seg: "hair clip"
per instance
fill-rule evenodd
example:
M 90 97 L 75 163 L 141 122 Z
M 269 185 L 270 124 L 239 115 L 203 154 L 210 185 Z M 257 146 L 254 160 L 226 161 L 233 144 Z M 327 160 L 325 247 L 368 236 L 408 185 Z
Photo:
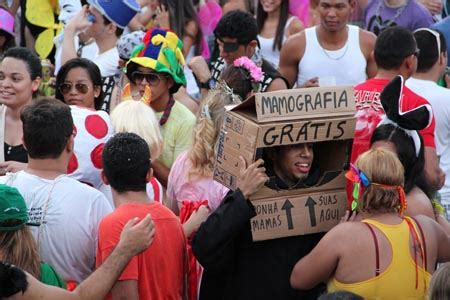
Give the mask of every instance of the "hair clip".
M 356 210 L 358 203 L 359 198 L 362 193 L 361 185 L 364 187 L 368 187 L 371 183 L 369 179 L 366 174 L 357 168 L 354 164 L 350 164 L 350 169 L 347 173 L 346 171 L 345 177 L 352 182 L 353 182 L 353 187 L 352 196 L 353 200 L 351 204 L 351 209 L 352 211 Z
M 209 108 L 208 104 L 204 104 L 202 107 L 201 114 L 199 114 L 203 117 L 205 117 L 209 119 L 210 120 L 212 120 L 209 110 Z
M 233 65 L 236 67 L 240 67 L 243 68 L 248 71 L 251 80 L 256 82 L 260 82 L 262 80 L 264 73 L 260 67 L 256 66 L 254 62 L 246 56 L 242 56 L 234 61 Z

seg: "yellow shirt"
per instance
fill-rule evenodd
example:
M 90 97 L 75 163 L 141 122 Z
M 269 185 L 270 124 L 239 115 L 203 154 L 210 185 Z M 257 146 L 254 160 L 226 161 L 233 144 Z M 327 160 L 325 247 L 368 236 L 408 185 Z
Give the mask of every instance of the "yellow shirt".
M 379 274 L 379 276 L 363 281 L 349 284 L 340 282 L 333 277 L 328 284 L 328 292 L 343 290 L 352 292 L 363 297 L 367 300 L 374 299 L 384 299 L 388 300 L 395 299 L 425 299 L 431 276 L 426 270 L 418 265 L 418 287 L 416 290 L 416 264 L 411 256 L 409 242 L 410 232 L 408 224 L 405 220 L 401 223 L 397 225 L 391 225 L 383 224 L 374 220 L 365 220 L 362 221 L 369 224 L 381 231 L 388 240 L 392 249 L 392 261 L 385 271 Z M 418 238 L 422 238 L 414 221 L 413 222 Z
M 189 149 L 193 141 L 193 130 L 196 123 L 196 118 L 192 112 L 185 106 L 177 101 L 176 101 L 172 108 L 170 115 L 166 123 L 162 126 L 161 131 L 164 142 L 163 143 L 163 152 L 159 159 L 164 165 L 170 168 L 179 154 L 188 149 Z M 159 120 L 162 116 L 163 112 L 156 113 Z

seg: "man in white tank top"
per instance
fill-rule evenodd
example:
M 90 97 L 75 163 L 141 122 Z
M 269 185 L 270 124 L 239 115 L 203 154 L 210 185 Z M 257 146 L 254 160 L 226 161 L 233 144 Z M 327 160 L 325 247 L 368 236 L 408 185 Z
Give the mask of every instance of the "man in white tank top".
M 355 26 L 348 25 L 348 20 L 355 5 L 354 0 L 319 0 L 318 9 L 320 16 L 320 22 L 318 26 L 312 27 L 290 37 L 283 46 L 280 56 L 280 72 L 288 81 L 291 87 L 295 84 L 299 87 L 315 87 L 320 85 L 356 85 L 375 75 L 376 71 L 376 66 L 373 56 L 373 51 L 376 37 L 372 33 L 362 30 Z

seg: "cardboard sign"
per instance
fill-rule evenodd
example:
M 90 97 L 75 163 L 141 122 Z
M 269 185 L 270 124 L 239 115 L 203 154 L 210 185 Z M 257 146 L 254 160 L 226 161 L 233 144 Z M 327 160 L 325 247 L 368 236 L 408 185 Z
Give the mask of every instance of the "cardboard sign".
M 308 234 L 317 232 L 317 227 L 322 231 L 327 231 L 337 224 L 345 213 L 346 207 L 346 192 L 339 190 L 335 192 L 321 193 L 307 195 L 287 197 L 267 200 L 253 201 L 257 216 L 251 219 L 251 226 L 253 234 L 254 241 L 271 239 L 283 237 Z
M 225 113 L 223 126 L 220 132 L 216 146 L 217 153 L 213 175 L 214 179 L 233 190 L 237 188 L 237 182 L 241 166 L 239 156 L 243 157 L 248 165 L 261 157 L 266 148 L 270 147 L 304 143 L 314 143 L 314 163 L 319 165 L 319 178 L 315 186 L 288 190 L 277 190 L 265 186 L 255 193 L 250 198 L 256 209 L 258 215 L 251 221 L 254 240 L 272 239 L 281 237 L 327 231 L 339 221 L 347 204 L 345 189 L 344 169 L 350 158 L 351 147 L 356 123 L 353 91 L 352 87 L 328 87 L 326 88 L 300 89 L 258 94 Z M 324 202 L 326 198 L 334 201 Z
M 352 87 L 337 87 L 324 87 L 301 89 L 295 89 L 272 92 L 256 94 L 254 98 L 257 119 L 258 123 L 261 123 L 270 121 L 293 120 L 309 118 L 316 118 L 326 116 L 332 111 L 335 116 L 348 114 L 349 111 L 353 111 L 355 106 Z

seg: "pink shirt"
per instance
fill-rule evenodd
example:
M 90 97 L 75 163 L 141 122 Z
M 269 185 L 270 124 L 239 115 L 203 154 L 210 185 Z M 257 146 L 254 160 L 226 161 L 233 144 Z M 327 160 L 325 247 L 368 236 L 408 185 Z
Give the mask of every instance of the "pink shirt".
M 211 211 L 214 211 L 218 207 L 229 190 L 229 189 L 212 179 L 212 177 L 194 177 L 192 181 L 188 181 L 188 171 L 192 168 L 192 164 L 188 157 L 188 150 L 179 155 L 173 165 L 172 165 L 168 180 L 167 195 L 168 206 L 172 209 L 176 207 L 181 208 L 181 201 L 186 200 L 193 201 L 208 200 Z

